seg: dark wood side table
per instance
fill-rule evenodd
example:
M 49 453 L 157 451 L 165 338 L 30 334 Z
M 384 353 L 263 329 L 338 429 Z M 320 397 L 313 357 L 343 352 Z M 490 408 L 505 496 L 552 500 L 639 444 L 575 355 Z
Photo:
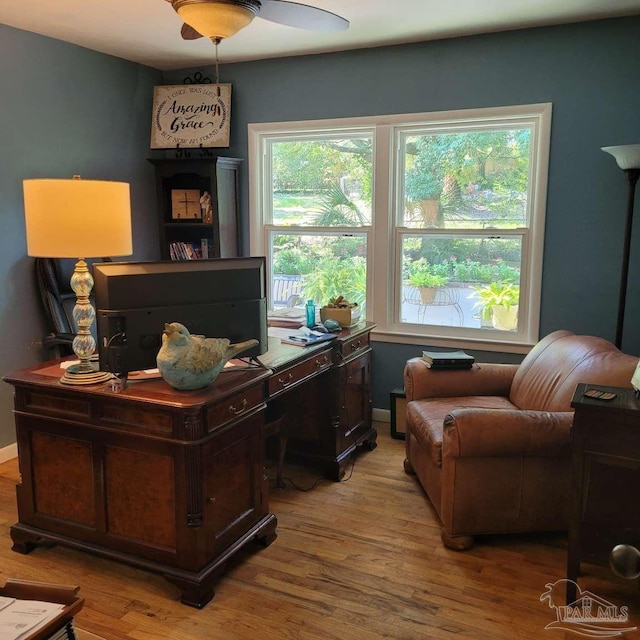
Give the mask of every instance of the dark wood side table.
M 177 392 L 161 379 L 136 382 L 116 393 L 108 384 L 75 387 L 61 384 L 59 363 L 48 363 L 9 374 L 3 379 L 15 387 L 15 418 L 21 479 L 16 489 L 19 521 L 10 528 L 14 551 L 29 554 L 40 541 L 52 541 L 161 574 L 181 590 L 181 602 L 200 608 L 214 596 L 213 586 L 229 558 L 254 539 L 269 545 L 276 537 L 276 517 L 268 512 L 268 484 L 264 472 L 263 420 L 266 404 L 265 387 L 271 371 L 260 369 L 223 371 L 213 385 L 199 391 Z
M 612 547 L 621 544 L 640 546 L 640 402 L 632 389 L 578 384 L 572 402 L 575 414 L 572 430 L 572 489 L 568 544 L 567 578 L 575 582 L 580 574 L 580 562 L 607 565 Z M 583 394 L 590 388 L 616 393 L 614 400 L 598 400 L 587 397 Z M 575 602 L 576 588 L 567 588 L 567 604 Z

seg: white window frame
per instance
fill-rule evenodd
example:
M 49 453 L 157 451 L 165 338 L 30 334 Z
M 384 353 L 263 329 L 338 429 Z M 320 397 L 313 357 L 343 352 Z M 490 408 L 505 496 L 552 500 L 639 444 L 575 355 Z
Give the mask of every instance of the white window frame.
M 373 206 L 371 226 L 344 229 L 329 227 L 304 227 L 304 233 L 328 235 L 355 230 L 367 235 L 367 319 L 376 323 L 375 340 L 411 344 L 452 346 L 523 353 L 539 340 L 539 322 L 552 104 L 537 104 L 441 112 L 274 123 L 248 124 L 250 220 L 250 251 L 252 255 L 268 255 L 271 233 L 286 232 L 286 227 L 272 225 L 269 141 L 357 136 L 372 132 L 373 138 Z M 465 130 L 492 126 L 501 128 L 526 126 L 531 128 L 531 167 L 527 217 L 529 223 L 526 229 L 496 230 L 496 236 L 522 235 L 521 291 L 518 332 L 510 332 L 452 327 L 409 325 L 399 322 L 399 307 L 401 244 L 403 235 L 417 233 L 417 229 L 403 227 L 404 196 L 400 188 L 403 174 L 399 137 L 403 132 L 428 129 L 445 132 L 458 128 Z M 428 234 L 451 235 L 451 230 L 429 229 Z M 271 282 L 270 263 L 268 259 L 268 277 Z

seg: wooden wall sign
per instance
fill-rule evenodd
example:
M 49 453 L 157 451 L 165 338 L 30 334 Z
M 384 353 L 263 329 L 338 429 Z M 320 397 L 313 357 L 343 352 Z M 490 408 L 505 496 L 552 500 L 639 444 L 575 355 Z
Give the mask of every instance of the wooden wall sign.
M 208 147 L 229 147 L 231 83 L 221 84 L 191 85 L 167 85 L 154 87 L 154 94 L 150 148 L 154 149 Z

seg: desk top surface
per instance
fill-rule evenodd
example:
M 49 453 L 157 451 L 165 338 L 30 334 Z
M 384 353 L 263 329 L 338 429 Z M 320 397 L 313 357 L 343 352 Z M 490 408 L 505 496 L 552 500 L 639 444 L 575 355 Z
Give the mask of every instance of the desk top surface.
M 234 360 L 222 371 L 214 383 L 202 389 L 191 391 L 181 391 L 174 389 L 161 378 L 136 380 L 132 375 L 125 389 L 115 389 L 111 382 L 92 385 L 74 386 L 62 384 L 59 380 L 63 373 L 61 363 L 71 358 L 60 359 L 37 364 L 5 375 L 2 380 L 16 386 L 31 386 L 46 387 L 76 394 L 98 395 L 116 397 L 123 400 L 142 401 L 182 407 L 188 406 L 195 407 L 213 402 L 242 390 L 270 377 L 273 372 L 280 370 L 321 351 L 331 349 L 334 341 L 325 342 L 306 347 L 302 347 L 281 343 L 279 332 L 292 330 L 269 328 L 269 350 L 259 358 L 259 365 L 249 365 L 243 360 Z M 344 341 L 370 331 L 375 325 L 371 323 L 363 323 L 355 327 L 343 330 L 336 336 L 336 340 Z
M 282 340 L 296 331 L 289 328 L 275 327 L 269 327 L 268 331 L 269 343 L 269 348 L 266 354 L 259 356 L 259 362 L 265 366 L 275 371 L 285 368 L 313 354 L 330 349 L 336 341 L 343 342 L 368 332 L 374 327 L 375 323 L 363 322 L 353 327 L 344 329 L 338 333 L 333 341 L 322 342 L 308 346 L 300 346 L 283 343 Z

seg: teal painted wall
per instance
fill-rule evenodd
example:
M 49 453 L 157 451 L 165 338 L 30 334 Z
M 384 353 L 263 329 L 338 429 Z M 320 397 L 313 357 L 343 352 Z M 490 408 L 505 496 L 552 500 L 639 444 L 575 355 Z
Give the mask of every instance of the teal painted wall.
M 224 43 L 220 46 L 221 80 L 233 83 L 231 147 L 224 154 L 247 158 L 247 123 L 445 110 L 552 101 L 553 118 L 541 318 L 542 335 L 560 327 L 614 339 L 627 183 L 612 158 L 599 150 L 600 146 L 640 142 L 640 86 L 636 64 L 640 56 L 640 18 L 634 17 L 390 47 L 224 65 Z M 0 374 L 28 365 L 45 357 L 37 345 L 42 336 L 39 304 L 33 285 L 32 260 L 26 256 L 21 181 L 28 177 L 67 177 L 77 172 L 85 177 L 124 180 L 132 184 L 135 259 L 157 259 L 157 229 L 152 169 L 148 162 L 152 86 L 180 82 L 197 69 L 213 76 L 213 67 L 164 73 L 71 45 L 0 25 L 0 80 L 4 88 L 0 111 L 2 142 L 0 157 L 0 317 L 6 332 L 0 344 Z M 394 345 L 377 342 L 373 358 L 374 407 L 389 408 L 389 389 L 402 385 L 403 362 L 423 348 L 416 345 Z M 640 355 L 640 282 L 634 280 L 629 287 L 624 349 Z M 0 384 L 0 448 L 14 441 L 11 386 Z M 246 163 L 241 170 L 244 237 L 247 241 L 248 184 Z M 631 271 L 640 270 L 640 221 L 634 228 Z M 514 361 L 514 355 L 485 354 L 492 361 Z
M 553 114 L 541 316 L 541 335 L 562 328 L 614 340 L 627 191 L 624 174 L 600 146 L 640 143 L 640 86 L 637 62 L 640 58 L 640 18 L 633 17 L 381 48 L 224 65 L 224 43 L 220 44 L 221 80 L 233 84 L 231 154 L 246 157 L 247 123 L 314 119 L 445 110 L 546 102 L 553 103 Z M 408 356 L 419 354 L 422 348 L 376 343 L 373 359 L 374 406 L 388 408 L 388 390 L 402 385 L 402 367 Z M 640 355 L 640 280 L 636 279 L 629 286 L 623 349 Z M 633 233 L 631 272 L 640 270 L 640 219 Z M 179 82 L 194 69 L 163 74 L 165 84 Z M 247 207 L 248 186 L 245 170 L 243 174 L 244 211 Z M 214 78 L 213 67 L 197 69 Z M 635 198 L 640 218 L 640 196 Z
M 26 255 L 22 182 L 26 178 L 68 178 L 75 174 L 91 179 L 121 180 L 131 183 L 135 259 L 157 258 L 158 229 L 155 217 L 155 190 L 152 166 L 147 162 L 153 85 L 161 83 L 159 71 L 30 33 L 0 25 L 0 84 L 3 88 L 0 110 L 0 326 L 4 327 L 0 341 L 0 375 L 47 358 L 38 344 L 44 333 L 38 296 L 34 286 L 33 259 Z M 12 413 L 13 388 L 0 382 L 0 449 L 16 440 Z

